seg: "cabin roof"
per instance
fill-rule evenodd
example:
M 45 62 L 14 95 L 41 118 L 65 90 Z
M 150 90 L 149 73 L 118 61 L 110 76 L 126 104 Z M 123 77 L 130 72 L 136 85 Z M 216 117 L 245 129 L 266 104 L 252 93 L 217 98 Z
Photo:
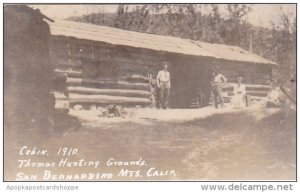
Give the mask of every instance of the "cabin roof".
M 209 57 L 226 60 L 264 64 L 276 64 L 276 63 L 238 47 L 221 44 L 216 44 L 208 43 L 175 37 L 129 31 L 116 28 L 72 21 L 61 20 L 57 20 L 53 23 L 49 22 L 50 30 L 52 35 L 59 35 L 101 42 L 117 45 L 121 45 L 139 48 L 143 48 L 158 51 L 163 51 L 168 52 L 188 55 Z

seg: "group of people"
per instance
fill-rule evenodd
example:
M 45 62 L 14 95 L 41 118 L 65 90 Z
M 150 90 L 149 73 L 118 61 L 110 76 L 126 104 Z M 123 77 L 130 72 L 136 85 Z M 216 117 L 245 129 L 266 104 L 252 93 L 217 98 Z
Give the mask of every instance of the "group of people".
M 224 108 L 224 101 L 223 94 L 222 90 L 224 86 L 227 82 L 227 78 L 219 72 L 220 69 L 217 65 L 213 70 L 212 79 L 211 86 L 212 84 L 212 89 L 214 100 L 214 104 L 217 109 L 220 103 L 221 108 Z M 233 94 L 234 94 L 231 100 L 231 104 L 233 107 L 234 108 L 242 108 L 246 105 L 245 104 L 246 86 L 242 83 L 243 79 L 241 76 L 238 76 L 237 78 L 237 82 L 233 87 Z
M 224 108 L 224 100 L 223 96 L 222 89 L 227 82 L 227 80 L 219 71 L 220 68 L 217 65 L 213 70 L 212 80 L 211 85 L 212 83 L 212 89 L 214 100 L 215 107 L 218 108 L 218 107 L 220 103 L 221 108 Z M 239 75 L 236 80 L 236 82 L 233 87 L 233 95 L 231 98 L 230 104 L 232 107 L 237 109 L 246 107 L 246 88 L 245 84 L 241 83 L 243 82 L 243 78 Z M 266 107 L 270 108 L 275 107 L 279 107 L 280 105 L 279 98 L 280 88 L 276 87 L 274 83 L 270 83 L 271 87 L 272 87 L 265 98 L 254 104 L 252 105 L 255 107 L 260 107 L 258 108 Z
M 169 62 L 162 62 L 163 69 L 159 71 L 156 78 L 151 77 L 150 83 L 152 88 L 153 96 L 155 98 L 152 98 L 155 103 L 157 109 L 167 109 L 171 86 L 170 74 L 168 70 Z M 218 107 L 225 108 L 224 101 L 223 92 L 222 90 L 226 83 L 227 83 L 227 79 L 224 75 L 220 73 L 220 66 L 214 66 L 212 72 L 211 88 L 213 96 L 215 108 L 220 108 Z M 233 95 L 231 98 L 230 105 L 234 108 L 242 108 L 246 106 L 246 87 L 243 83 L 243 78 L 240 76 L 238 76 L 235 83 L 233 87 Z M 260 101 L 257 105 L 261 107 L 269 106 L 274 107 L 279 107 L 279 93 L 277 88 L 273 85 L 266 98 Z

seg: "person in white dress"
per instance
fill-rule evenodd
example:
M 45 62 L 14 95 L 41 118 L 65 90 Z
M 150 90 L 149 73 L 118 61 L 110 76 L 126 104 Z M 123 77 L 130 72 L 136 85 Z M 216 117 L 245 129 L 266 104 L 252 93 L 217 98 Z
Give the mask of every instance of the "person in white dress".
M 245 103 L 246 88 L 244 84 L 242 83 L 243 79 L 243 78 L 239 76 L 238 78 L 237 76 L 237 82 L 238 83 L 234 84 L 234 92 L 233 90 L 234 96 L 232 97 L 232 101 L 231 101 L 233 108 L 244 108 L 246 106 Z

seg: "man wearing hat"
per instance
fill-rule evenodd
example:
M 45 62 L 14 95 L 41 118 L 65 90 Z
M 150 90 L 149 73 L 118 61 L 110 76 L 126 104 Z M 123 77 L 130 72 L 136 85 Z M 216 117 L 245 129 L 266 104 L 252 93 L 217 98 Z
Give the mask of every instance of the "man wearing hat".
M 168 62 L 163 62 L 162 65 L 163 65 L 163 69 L 159 71 L 156 80 L 157 80 L 157 84 L 159 95 L 159 102 L 157 106 L 158 110 L 161 106 L 164 109 L 168 108 L 167 107 L 170 90 L 171 86 L 170 81 L 170 74 L 168 71 Z
M 220 68 L 219 66 L 215 66 L 213 69 L 212 79 L 211 86 L 212 84 L 212 88 L 214 99 L 214 103 L 216 108 L 218 108 L 218 104 L 220 100 L 221 108 L 224 108 L 224 100 L 222 94 L 222 87 L 226 84 L 227 80 L 223 75 L 219 72 Z

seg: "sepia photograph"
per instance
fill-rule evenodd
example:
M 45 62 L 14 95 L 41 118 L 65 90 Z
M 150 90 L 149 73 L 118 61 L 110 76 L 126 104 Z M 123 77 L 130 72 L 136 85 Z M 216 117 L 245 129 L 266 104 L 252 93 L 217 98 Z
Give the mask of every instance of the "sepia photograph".
M 3 95 L 4 99 L 3 156 L 4 181 L 212 181 L 297 181 L 296 81 L 297 41 L 297 4 L 244 4 L 240 3 L 222 4 L 77 4 L 8 4 L 3 4 Z

